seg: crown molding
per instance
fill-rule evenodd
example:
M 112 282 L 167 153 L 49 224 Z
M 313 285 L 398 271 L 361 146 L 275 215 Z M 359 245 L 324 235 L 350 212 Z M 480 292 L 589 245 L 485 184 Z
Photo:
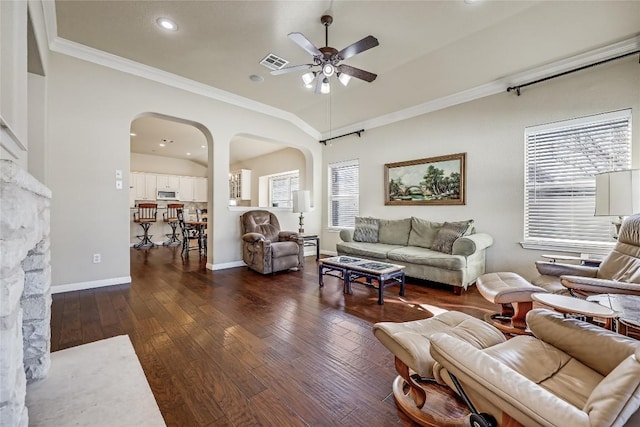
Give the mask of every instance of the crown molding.
M 529 70 L 499 79 L 470 89 L 404 109 L 356 123 L 321 134 L 323 139 L 329 138 L 333 134 L 349 133 L 363 128 L 367 130 L 387 125 L 404 120 L 492 95 L 507 91 L 507 87 L 520 85 L 532 81 L 564 72 L 631 52 L 640 49 L 640 36 L 629 39 L 567 58 Z
M 291 123 L 315 139 L 320 138 L 320 133 L 297 116 L 289 112 L 207 85 L 127 59 L 68 40 L 57 37 L 50 44 L 50 49 L 55 52 L 63 54 L 120 71 L 137 76 L 223 102 L 287 121 Z
M 508 87 L 520 85 L 524 83 L 567 71 L 640 49 L 640 36 L 635 37 L 519 73 L 515 74 L 463 91 L 390 113 L 362 121 L 328 132 L 322 133 L 314 128 L 294 114 L 238 95 L 108 53 L 58 37 L 55 4 L 54 0 L 39 0 L 42 2 L 47 36 L 50 50 L 111 68 L 184 90 L 290 122 L 307 134 L 318 140 L 330 138 L 334 134 L 348 133 L 361 129 L 372 129 L 404 120 L 506 91 Z

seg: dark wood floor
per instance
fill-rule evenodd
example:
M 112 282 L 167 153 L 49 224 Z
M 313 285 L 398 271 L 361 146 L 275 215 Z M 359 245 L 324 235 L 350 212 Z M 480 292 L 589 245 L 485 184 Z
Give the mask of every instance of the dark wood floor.
M 315 259 L 308 256 L 305 270 L 264 276 L 243 267 L 212 272 L 195 255 L 187 262 L 182 261 L 179 248 L 160 247 L 149 250 L 131 250 L 132 284 L 53 295 L 51 350 L 59 350 L 122 334 L 129 334 L 167 426 L 305 426 L 366 426 L 413 425 L 396 408 L 390 391 L 395 374 L 392 355 L 372 336 L 371 325 L 378 321 L 405 321 L 430 317 L 439 310 L 459 310 L 478 317 L 498 309 L 478 295 L 476 288 L 455 297 L 449 287 L 436 287 L 417 283 L 409 278 L 405 297 L 399 297 L 397 285 L 385 290 L 385 306 L 377 305 L 376 290 L 354 284 L 354 294 L 344 296 L 338 278 L 327 277 L 324 289 L 319 289 Z

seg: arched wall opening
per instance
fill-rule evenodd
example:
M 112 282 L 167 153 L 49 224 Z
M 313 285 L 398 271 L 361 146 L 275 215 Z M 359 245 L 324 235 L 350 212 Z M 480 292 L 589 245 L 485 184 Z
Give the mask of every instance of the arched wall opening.
M 274 182 L 280 183 L 280 188 L 294 190 L 309 190 L 314 200 L 313 157 L 311 151 L 304 147 L 296 146 L 284 142 L 248 134 L 237 134 L 232 137 L 229 150 L 230 194 L 229 200 L 231 206 L 281 209 L 291 209 L 290 201 L 283 200 L 286 196 L 272 194 Z
M 212 223 L 214 219 L 212 204 L 214 199 L 212 182 L 213 170 L 212 154 L 213 148 L 213 137 L 208 128 L 198 122 L 153 112 L 145 112 L 135 116 L 131 122 L 130 133 L 130 174 L 129 214 L 131 223 L 130 232 L 130 246 L 139 242 L 138 236 L 143 234 L 138 223 L 133 222 L 133 214 L 140 202 L 148 201 L 158 204 L 157 219 L 149 232 L 152 236 L 151 241 L 158 245 L 176 243 L 170 236 L 174 231 L 168 222 L 162 221 L 168 203 L 184 203 L 185 218 L 195 217 L 198 210 L 206 209 L 208 220 Z M 209 225 L 207 235 L 209 240 L 213 239 L 213 227 Z M 209 251 L 208 258 L 213 255 Z M 207 246 L 212 249 L 212 245 Z

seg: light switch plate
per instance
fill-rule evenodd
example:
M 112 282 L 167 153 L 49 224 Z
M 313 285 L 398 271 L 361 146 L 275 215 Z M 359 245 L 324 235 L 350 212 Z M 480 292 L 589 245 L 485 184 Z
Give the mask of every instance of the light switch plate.
M 123 189 L 123 181 L 121 180 L 116 180 L 116 189 L 120 190 Z
M 122 170 L 118 169 L 116 169 L 115 172 L 115 178 L 117 179 L 121 179 L 123 178 L 123 174 Z

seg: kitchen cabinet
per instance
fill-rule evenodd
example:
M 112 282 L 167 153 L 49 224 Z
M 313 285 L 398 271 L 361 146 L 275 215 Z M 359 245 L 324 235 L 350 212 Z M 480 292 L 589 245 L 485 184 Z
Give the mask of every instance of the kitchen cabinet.
M 130 197 L 130 200 L 132 196 L 134 200 L 138 200 L 155 201 L 157 192 L 156 175 L 142 172 L 131 172 L 130 189 L 133 193 Z
M 208 198 L 207 197 L 207 178 L 199 177 L 194 177 L 194 201 L 199 202 L 207 202 Z
M 231 172 L 229 180 L 230 196 L 231 200 L 237 199 L 244 200 L 251 200 L 251 170 L 242 169 L 240 170 Z
M 178 190 L 180 185 L 179 180 L 180 182 L 180 177 L 176 175 L 157 174 L 156 177 L 157 189 L 160 190 L 166 189 L 167 190 Z
M 187 176 L 181 176 L 179 179 L 179 196 L 181 201 L 207 202 L 207 178 Z
M 180 201 L 194 201 L 194 177 L 188 176 L 179 176 L 179 195 Z

